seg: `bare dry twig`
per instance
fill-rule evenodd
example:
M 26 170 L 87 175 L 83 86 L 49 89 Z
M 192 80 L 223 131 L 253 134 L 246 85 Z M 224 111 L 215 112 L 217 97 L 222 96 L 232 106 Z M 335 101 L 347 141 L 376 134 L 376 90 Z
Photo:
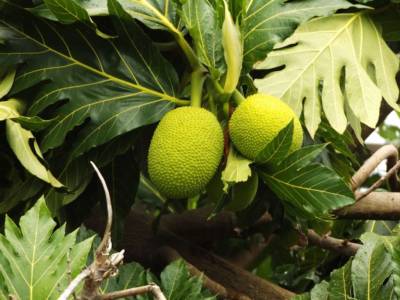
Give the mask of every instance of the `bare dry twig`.
M 153 283 L 151 283 L 151 284 L 139 287 L 132 288 L 114 292 L 102 295 L 97 298 L 100 300 L 112 300 L 117 299 L 134 296 L 142 295 L 148 293 L 154 294 L 153 295 L 155 300 L 167 300 L 167 299 L 162 292 L 159 286 Z
M 69 285 L 59 298 L 58 300 L 67 300 L 82 281 L 85 280 L 84 286 L 79 299 L 84 300 L 106 300 L 117 299 L 130 296 L 140 295 L 146 293 L 152 293 L 156 300 L 167 300 L 163 294 L 159 286 L 153 283 L 145 286 L 118 291 L 102 295 L 99 294 L 99 288 L 103 281 L 109 277 L 117 275 L 118 268 L 123 262 L 125 249 L 116 253 L 110 254 L 112 246 L 111 241 L 112 215 L 112 208 L 111 197 L 105 180 L 101 173 L 95 164 L 92 161 L 90 162 L 96 173 L 102 185 L 104 191 L 107 207 L 107 221 L 102 240 L 97 249 L 96 248 L 95 258 L 92 264 L 81 272 Z

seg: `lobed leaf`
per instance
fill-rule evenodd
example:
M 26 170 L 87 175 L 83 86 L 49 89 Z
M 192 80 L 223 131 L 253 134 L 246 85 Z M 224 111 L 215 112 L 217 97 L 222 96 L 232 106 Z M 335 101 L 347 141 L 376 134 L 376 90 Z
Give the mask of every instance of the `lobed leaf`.
M 242 36 L 244 44 L 244 69 L 247 71 L 251 69 L 256 62 L 265 59 L 276 43 L 281 42 L 292 34 L 299 25 L 316 16 L 327 16 L 332 14 L 339 9 L 344 9 L 352 7 L 361 7 L 344 0 L 311 0 L 299 1 L 271 0 L 252 0 L 247 2 L 247 6 L 243 15 L 242 30 Z
M 79 243 L 75 243 L 77 230 L 65 236 L 65 225 L 55 230 L 56 223 L 51 218 L 50 213 L 45 204 L 43 197 L 20 219 L 19 228 L 10 218 L 6 217 L 5 228 L 5 235 L 0 235 L 0 273 L 4 279 L 5 290 L 1 284 L 2 294 L 12 294 L 17 300 L 56 299 L 70 282 L 67 274 L 68 264 L 71 271 L 71 276 L 75 277 L 85 265 L 92 242 L 91 238 Z
M 349 122 L 359 135 L 360 129 L 359 121 L 374 128 L 378 120 L 382 96 L 394 109 L 398 109 L 397 101 L 399 92 L 395 77 L 399 69 L 399 60 L 386 44 L 374 22 L 366 14 L 358 13 L 356 14 L 339 14 L 329 17 L 315 19 L 304 24 L 288 39 L 283 43 L 279 44 L 266 60 L 257 64 L 256 69 L 270 69 L 285 65 L 282 70 L 273 72 L 255 82 L 260 92 L 269 93 L 285 100 L 299 116 L 303 110 L 306 127 L 313 137 L 321 121 L 322 109 L 330 124 L 337 132 L 343 133 Z

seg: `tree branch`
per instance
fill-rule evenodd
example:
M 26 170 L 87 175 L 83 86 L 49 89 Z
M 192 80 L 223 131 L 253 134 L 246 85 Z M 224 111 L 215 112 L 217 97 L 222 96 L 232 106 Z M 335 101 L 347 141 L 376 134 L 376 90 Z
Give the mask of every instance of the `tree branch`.
M 388 192 L 373 192 L 353 204 L 335 211 L 334 213 L 338 218 L 345 219 L 354 219 L 377 220 L 400 220 L 400 193 Z
M 356 254 L 361 245 L 356 243 L 354 243 L 344 240 L 335 238 L 327 235 L 321 236 L 313 230 L 308 230 L 307 235 L 308 241 L 312 244 L 324 249 L 331 250 L 344 255 L 348 256 L 352 256 Z
M 141 295 L 149 293 L 153 294 L 155 300 L 167 300 L 167 299 L 162 292 L 159 286 L 153 283 L 151 283 L 151 284 L 139 287 L 132 288 L 114 292 L 109 293 L 99 296 L 98 296 L 96 300 L 111 300 Z
M 361 193 L 360 191 L 356 197 L 356 201 L 358 201 L 365 197 L 372 192 L 381 186 L 388 178 L 393 177 L 397 180 L 397 172 L 400 167 L 400 161 L 396 161 L 398 162 L 389 170 L 385 176 L 383 176 L 378 180 L 370 187 L 364 192 Z
M 370 175 L 382 161 L 390 157 L 396 162 L 398 161 L 398 153 L 397 148 L 393 145 L 385 145 L 377 150 L 361 167 L 354 175 L 351 180 L 352 190 L 355 191 L 367 180 Z

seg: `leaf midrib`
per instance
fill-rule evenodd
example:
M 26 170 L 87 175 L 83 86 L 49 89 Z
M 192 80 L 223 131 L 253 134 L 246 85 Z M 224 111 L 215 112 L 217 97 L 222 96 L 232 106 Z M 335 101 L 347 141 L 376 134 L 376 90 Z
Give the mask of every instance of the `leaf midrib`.
M 121 85 L 126 86 L 142 91 L 147 94 L 154 95 L 160 98 L 174 103 L 180 105 L 185 105 L 189 104 L 189 101 L 181 99 L 176 98 L 166 94 L 161 93 L 145 87 L 141 85 L 136 84 L 126 81 L 104 72 L 98 70 L 92 67 L 77 60 L 71 56 L 68 56 L 55 49 L 54 49 L 43 43 L 38 41 L 12 25 L 3 20 L 0 20 L 0 24 L 1 23 L 10 28 L 22 36 L 41 46 L 43 48 L 61 57 L 66 60 L 74 63 L 82 68 Z

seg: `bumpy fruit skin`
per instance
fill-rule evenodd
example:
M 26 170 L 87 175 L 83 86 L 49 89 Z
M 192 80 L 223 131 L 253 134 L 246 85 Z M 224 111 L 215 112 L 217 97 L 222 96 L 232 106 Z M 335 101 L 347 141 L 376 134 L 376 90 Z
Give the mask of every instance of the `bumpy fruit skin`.
M 289 151 L 292 152 L 300 148 L 303 140 L 303 133 L 301 125 L 297 117 L 290 107 L 280 99 L 269 95 L 260 94 L 256 94 L 249 97 L 242 103 L 238 107 L 232 115 L 229 124 L 230 138 L 235 146 L 243 155 L 252 160 L 254 160 L 260 151 L 262 151 L 268 143 L 272 141 L 275 136 L 293 119 L 294 121 L 294 127 L 292 144 Z
M 154 133 L 149 149 L 148 160 L 148 172 L 152 181 L 162 194 L 169 198 L 177 199 L 191 197 L 202 191 L 213 176 L 217 169 L 222 157 L 224 144 L 222 128 L 214 115 L 205 109 L 196 107 L 181 107 L 167 113 L 160 122 Z

